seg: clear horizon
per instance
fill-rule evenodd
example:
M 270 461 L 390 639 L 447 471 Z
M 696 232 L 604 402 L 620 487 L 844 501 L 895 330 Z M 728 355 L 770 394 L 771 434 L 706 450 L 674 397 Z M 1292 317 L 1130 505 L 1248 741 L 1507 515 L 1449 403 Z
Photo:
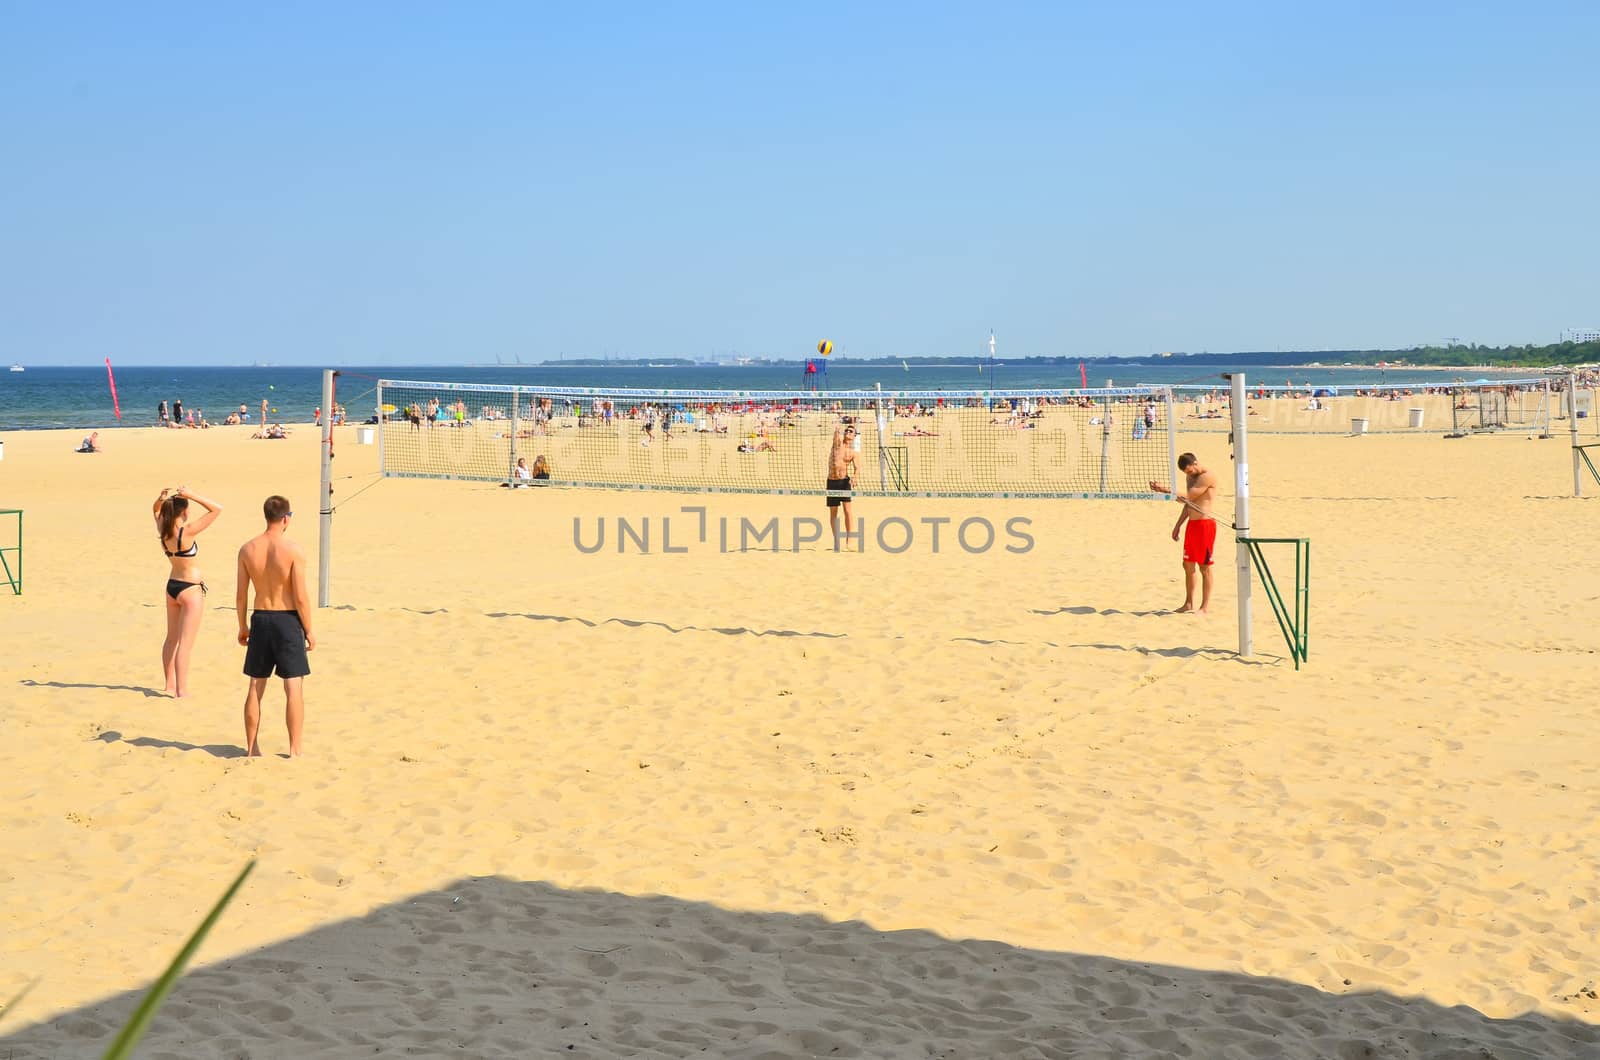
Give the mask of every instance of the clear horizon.
M 1592 193 L 1600 87 L 1590 73 L 1600 9 L 1571 2 L 1517 8 L 1289 9 L 1269 4 L 1070 11 L 1051 5 L 813 5 L 791 12 L 729 4 L 565 10 L 490 3 L 449 11 L 356 4 L 233 11 L 204 5 L 12 7 L 0 20 L 0 120 L 11 157 L 0 202 L 0 361 L 50 365 L 444 364 L 569 358 L 802 357 L 824 336 L 846 357 L 982 356 L 992 328 L 1004 356 L 1153 357 L 1165 352 L 1402 351 L 1424 344 L 1549 345 L 1573 328 L 1600 328 L 1599 198 Z
M 1438 368 L 1494 367 L 1482 361 L 1452 365 L 1407 365 L 1405 355 L 1412 350 L 1284 350 L 1280 351 L 1192 351 L 1150 355 L 1094 355 L 1022 354 L 995 357 L 996 364 L 1062 360 L 1092 364 L 1117 361 L 1150 365 L 1181 363 L 1191 357 L 1217 358 L 1278 356 L 1295 359 L 1278 362 L 1252 361 L 1257 367 L 1285 366 L 1339 368 L 1343 367 L 1372 368 L 1384 366 L 1385 358 L 1324 363 L 1306 358 L 1395 355 L 1387 367 Z M 463 361 L 416 360 L 412 361 L 343 362 L 278 360 L 251 362 L 222 361 L 202 363 L 113 360 L 113 368 L 227 369 L 310 368 L 350 371 L 366 368 L 484 368 L 603 367 L 607 365 L 589 363 L 599 358 L 575 356 L 567 359 Z M 931 368 L 929 361 L 953 361 L 955 366 L 986 363 L 987 354 L 940 355 L 834 355 L 830 359 L 835 367 L 855 363 L 863 367 L 880 367 L 876 362 L 905 361 Z M 89 361 L 54 364 L 22 364 L 22 368 L 104 370 L 105 357 Z M 807 356 L 757 356 L 745 358 L 758 366 L 800 365 Z M 686 358 L 663 355 L 659 357 L 614 357 L 617 367 L 641 366 L 653 360 L 682 360 Z M 719 360 L 703 359 L 672 367 L 737 367 L 731 357 Z M 1206 366 L 1227 363 L 1207 360 Z

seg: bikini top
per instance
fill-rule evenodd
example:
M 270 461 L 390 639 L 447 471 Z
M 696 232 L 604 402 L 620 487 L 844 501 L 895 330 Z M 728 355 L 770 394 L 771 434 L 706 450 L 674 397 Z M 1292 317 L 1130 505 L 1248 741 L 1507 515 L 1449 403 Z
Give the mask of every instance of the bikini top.
M 189 558 L 197 555 L 199 543 L 192 541 L 187 549 L 182 548 L 182 529 L 180 526 L 177 536 L 178 551 L 170 551 L 166 549 L 163 541 L 163 552 L 170 558 Z

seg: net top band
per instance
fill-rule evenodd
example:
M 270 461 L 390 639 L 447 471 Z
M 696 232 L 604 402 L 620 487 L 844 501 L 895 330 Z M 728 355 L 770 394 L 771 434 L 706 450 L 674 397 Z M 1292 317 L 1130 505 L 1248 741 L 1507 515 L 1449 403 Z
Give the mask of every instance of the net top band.
M 1376 391 L 1391 392 L 1423 389 L 1442 390 L 1490 390 L 1507 386 L 1541 388 L 1548 382 L 1550 377 L 1529 378 L 1481 379 L 1469 381 L 1457 380 L 1419 381 L 1396 383 L 1308 383 L 1288 386 L 1259 383 L 1247 380 L 1246 388 L 1249 393 L 1264 392 L 1270 395 L 1279 395 L 1303 392 L 1307 390 L 1329 390 L 1336 396 L 1352 394 L 1357 390 L 1369 393 Z M 1229 385 L 1195 384 L 1173 384 L 1170 389 L 1180 394 L 1195 393 L 1228 393 Z
M 382 379 L 377 382 L 379 387 L 525 394 L 556 397 L 593 397 L 673 400 L 690 399 L 728 402 L 749 401 L 781 401 L 799 404 L 812 404 L 831 401 L 868 402 L 879 400 L 960 400 L 1014 398 L 1032 399 L 1074 397 L 1159 397 L 1169 392 L 1167 387 L 1126 387 L 1104 388 L 937 390 L 820 390 L 816 391 L 770 390 L 662 389 L 542 386 Z

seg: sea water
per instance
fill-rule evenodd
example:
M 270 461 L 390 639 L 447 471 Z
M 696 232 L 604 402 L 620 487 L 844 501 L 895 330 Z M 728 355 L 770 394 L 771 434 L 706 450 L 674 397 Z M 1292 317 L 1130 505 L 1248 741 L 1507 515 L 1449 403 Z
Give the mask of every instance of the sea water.
M 0 430 L 70 428 L 148 427 L 158 425 L 158 403 L 182 401 L 184 412 L 199 411 L 215 426 L 244 404 L 251 424 L 257 424 L 261 401 L 267 400 L 269 422 L 308 423 L 321 402 L 322 368 L 302 366 L 268 367 L 128 366 L 114 372 L 121 416 L 116 418 L 104 364 L 90 367 L 33 367 L 19 373 L 0 371 Z M 789 364 L 685 365 L 395 366 L 341 369 L 336 398 L 354 423 L 367 419 L 375 411 L 377 378 L 535 386 L 799 391 L 807 386 L 803 360 Z M 1473 382 L 1487 373 L 1480 368 L 1439 370 L 1195 364 L 1173 359 L 1145 363 L 1087 362 L 1088 386 L 1201 384 L 1226 389 L 1223 372 L 1244 371 L 1251 385 L 1348 388 L 1380 383 L 1439 386 L 1461 379 Z M 833 360 L 821 385 L 826 389 L 870 389 L 878 383 L 886 390 L 1059 389 L 1079 387 L 1082 377 L 1078 363 L 981 361 L 963 364 L 857 364 Z M 1524 378 L 1538 373 L 1524 368 L 1512 374 Z

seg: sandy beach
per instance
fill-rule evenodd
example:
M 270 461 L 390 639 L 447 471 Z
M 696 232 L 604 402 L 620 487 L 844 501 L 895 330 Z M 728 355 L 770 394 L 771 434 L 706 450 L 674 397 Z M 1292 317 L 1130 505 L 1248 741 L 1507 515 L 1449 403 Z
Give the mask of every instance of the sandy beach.
M 583 554 L 573 544 L 574 520 L 722 518 L 824 516 L 822 499 L 503 489 L 490 484 L 376 478 L 377 452 L 339 429 L 331 588 L 307 685 L 307 757 L 287 760 L 279 689 L 265 701 L 261 760 L 244 759 L 232 557 L 276 492 L 298 507 L 292 532 L 316 558 L 318 443 L 310 424 L 284 442 L 251 441 L 248 428 L 105 431 L 101 455 L 73 454 L 80 432 L 7 433 L 0 468 L 0 507 L 25 509 L 25 593 L 0 586 L 0 1003 L 37 984 L 0 1022 L 0 1057 L 96 1057 L 206 910 L 248 859 L 260 863 L 145 1038 L 144 1057 L 568 1056 L 589 1057 L 1592 1057 L 1600 1055 L 1600 824 L 1594 811 L 1598 499 L 1575 499 L 1564 422 L 1545 440 L 1519 431 L 1449 440 L 1431 433 L 1347 436 L 1349 411 L 1342 431 L 1251 437 L 1252 524 L 1258 536 L 1311 538 L 1310 662 L 1296 672 L 1264 598 L 1257 595 L 1254 658 L 1238 658 L 1232 544 L 1224 530 L 1215 615 L 1173 615 L 1183 595 L 1171 503 L 1119 501 L 861 501 L 861 516 L 1031 518 L 1031 552 L 908 549 Z M 210 589 L 188 700 L 160 694 L 165 563 L 150 523 L 151 498 L 182 482 L 226 507 L 199 544 Z M 1221 515 L 1233 512 L 1226 436 L 1183 421 L 1179 438 L 1222 478 Z M 1429 426 L 1449 416 L 1448 399 L 1427 398 Z

